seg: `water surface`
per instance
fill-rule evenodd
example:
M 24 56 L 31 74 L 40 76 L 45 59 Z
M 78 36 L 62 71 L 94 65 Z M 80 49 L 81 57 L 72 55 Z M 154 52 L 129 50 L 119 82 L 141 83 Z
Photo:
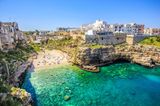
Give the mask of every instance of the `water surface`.
M 160 106 L 160 67 L 152 68 L 146 68 L 142 66 L 136 64 L 126 63 L 118 63 L 106 66 L 100 68 L 101 72 L 99 73 L 93 73 L 85 71 L 80 69 L 75 66 L 66 66 L 49 69 L 45 70 L 45 69 L 32 72 L 30 71 L 27 73 L 25 81 L 22 87 L 32 94 L 32 96 L 36 102 L 36 105 L 41 106 Z

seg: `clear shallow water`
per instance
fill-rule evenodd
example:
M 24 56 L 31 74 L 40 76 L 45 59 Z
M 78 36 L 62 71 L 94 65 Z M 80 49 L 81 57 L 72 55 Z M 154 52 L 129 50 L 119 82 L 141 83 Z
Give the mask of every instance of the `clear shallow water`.
M 75 66 L 67 66 L 56 68 L 44 70 L 40 70 L 35 72 L 28 72 L 24 83 L 21 88 L 24 88 L 31 93 L 38 106 L 160 106 L 160 67 L 149 69 L 142 66 L 136 64 L 126 63 L 118 63 L 106 66 L 100 68 L 101 72 L 99 73 L 95 73 L 87 72 L 78 68 Z M 66 102 L 63 97 L 67 95 L 71 98 Z

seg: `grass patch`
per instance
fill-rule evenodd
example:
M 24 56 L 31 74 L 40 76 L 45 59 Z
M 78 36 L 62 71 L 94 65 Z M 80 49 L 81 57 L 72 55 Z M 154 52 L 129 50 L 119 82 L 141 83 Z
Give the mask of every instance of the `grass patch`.
M 146 38 L 140 42 L 138 43 L 146 45 L 151 45 L 155 46 L 160 47 L 160 36 L 153 36 L 155 37 L 150 37 Z
M 63 47 L 69 46 L 73 44 L 73 39 L 69 38 L 64 38 L 66 39 L 54 40 L 49 40 L 44 46 L 45 49 L 50 49 L 48 50 L 56 49 L 61 50 L 66 49 Z
M 104 47 L 104 45 L 94 44 L 90 45 L 89 44 L 89 48 L 94 49 L 96 49 Z

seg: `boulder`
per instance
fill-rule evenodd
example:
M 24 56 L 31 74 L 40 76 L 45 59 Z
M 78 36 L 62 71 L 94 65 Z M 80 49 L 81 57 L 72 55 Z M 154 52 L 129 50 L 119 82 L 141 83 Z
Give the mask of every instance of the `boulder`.
M 71 97 L 67 95 L 65 95 L 64 98 L 65 102 L 66 101 L 70 100 Z

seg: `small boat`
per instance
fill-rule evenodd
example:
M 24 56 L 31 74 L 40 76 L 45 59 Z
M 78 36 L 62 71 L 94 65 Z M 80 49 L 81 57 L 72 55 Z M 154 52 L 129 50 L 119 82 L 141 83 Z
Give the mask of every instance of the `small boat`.
M 87 71 L 92 72 L 96 72 L 94 73 L 101 71 L 98 69 L 100 68 L 93 65 L 82 65 L 80 68 Z

